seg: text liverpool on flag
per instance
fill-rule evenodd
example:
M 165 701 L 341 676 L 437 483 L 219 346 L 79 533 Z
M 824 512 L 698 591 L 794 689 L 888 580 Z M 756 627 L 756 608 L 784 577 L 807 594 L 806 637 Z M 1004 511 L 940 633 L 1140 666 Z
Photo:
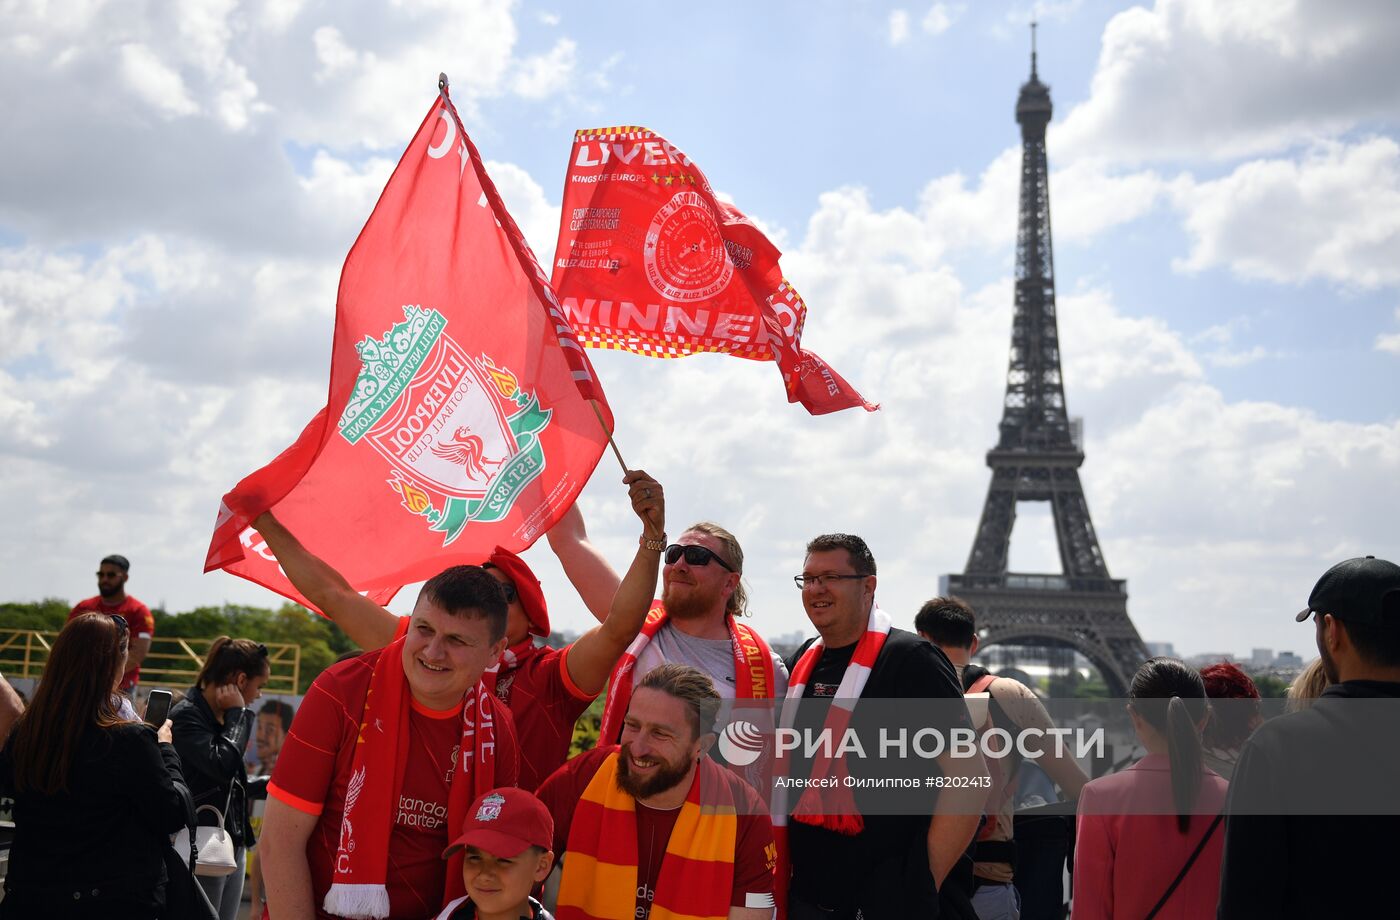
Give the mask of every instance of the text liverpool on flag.
M 573 504 L 599 460 L 613 420 L 600 385 L 547 279 L 504 205 L 447 94 L 444 88 L 406 150 L 345 262 L 339 287 L 327 403 L 290 447 L 266 466 L 243 479 L 222 501 L 204 570 L 222 568 L 305 604 L 249 523 L 269 508 L 367 596 L 383 604 L 404 584 L 426 579 L 451 564 L 481 562 L 498 545 L 517 552 L 529 546 Z

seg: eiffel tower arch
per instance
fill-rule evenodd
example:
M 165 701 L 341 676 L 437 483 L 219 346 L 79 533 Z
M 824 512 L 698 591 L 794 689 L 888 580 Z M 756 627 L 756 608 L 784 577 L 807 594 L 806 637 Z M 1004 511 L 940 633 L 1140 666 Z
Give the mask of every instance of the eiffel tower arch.
M 1148 653 L 1127 612 L 1127 581 L 1110 577 L 1089 511 L 1078 471 L 1085 459 L 1067 412 L 1062 377 L 1056 312 L 1045 133 L 1053 112 L 1048 87 L 1039 81 L 1033 46 L 1030 79 L 1021 88 L 1015 112 L 1024 143 L 1020 182 L 1014 313 L 1009 364 L 998 444 L 986 455 L 992 478 L 965 572 L 944 577 L 944 590 L 966 601 L 975 609 L 982 648 L 994 645 L 1036 645 L 1075 649 L 1101 670 L 1111 695 L 1125 696 L 1129 680 Z M 1047 502 L 1052 510 L 1062 574 L 1029 574 L 1008 572 L 1009 548 L 1018 502 Z

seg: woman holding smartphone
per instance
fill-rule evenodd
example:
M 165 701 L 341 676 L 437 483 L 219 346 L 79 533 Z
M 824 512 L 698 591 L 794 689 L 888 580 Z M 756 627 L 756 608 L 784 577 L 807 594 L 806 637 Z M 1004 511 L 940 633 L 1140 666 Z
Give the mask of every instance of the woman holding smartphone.
M 176 730 L 176 745 L 196 807 L 212 804 L 223 816 L 223 824 L 234 844 L 238 869 L 226 876 L 198 876 L 199 881 L 222 920 L 236 920 L 245 876 L 246 849 L 253 839 L 247 816 L 246 774 L 243 759 L 255 717 L 248 707 L 259 698 L 270 673 L 267 647 L 248 639 L 233 639 L 224 635 L 213 642 L 195 684 L 170 713 Z
M 121 718 L 112 696 L 126 668 L 128 629 L 122 617 L 91 612 L 68 621 L 57 638 L 32 702 L 18 719 L 0 755 L 0 793 L 14 796 L 15 831 L 0 918 L 154 920 L 164 908 L 165 861 L 170 835 L 185 825 L 185 803 L 175 784 L 183 782 L 179 760 L 172 746 L 171 723 L 167 720 L 158 728 Z

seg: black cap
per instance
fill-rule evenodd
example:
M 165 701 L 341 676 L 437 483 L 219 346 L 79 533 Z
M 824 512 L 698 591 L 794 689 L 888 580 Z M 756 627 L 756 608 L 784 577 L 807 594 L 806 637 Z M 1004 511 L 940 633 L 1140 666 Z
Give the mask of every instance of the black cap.
M 113 554 L 107 556 L 102 559 L 100 564 L 109 564 L 121 569 L 124 572 L 129 571 L 130 564 L 128 560 L 125 556 L 117 554 Z
M 1296 615 L 1296 621 L 1301 622 L 1315 613 L 1330 614 L 1345 621 L 1400 627 L 1400 566 L 1388 561 L 1368 556 L 1350 559 L 1333 566 L 1319 580 L 1310 594 L 1307 607 Z

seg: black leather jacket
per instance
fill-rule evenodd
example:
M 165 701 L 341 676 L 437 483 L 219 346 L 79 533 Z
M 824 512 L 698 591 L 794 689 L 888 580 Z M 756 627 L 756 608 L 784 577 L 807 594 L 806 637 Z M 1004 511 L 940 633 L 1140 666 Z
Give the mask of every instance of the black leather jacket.
M 192 687 L 170 713 L 174 741 L 195 806 L 212 805 L 221 811 L 227 806 L 224 824 L 236 846 L 249 846 L 254 840 L 248 820 L 246 777 L 243 756 L 252 733 L 255 716 L 251 709 L 240 707 L 227 710 L 221 725 L 198 687 Z M 207 812 L 200 815 L 201 823 L 208 823 Z

